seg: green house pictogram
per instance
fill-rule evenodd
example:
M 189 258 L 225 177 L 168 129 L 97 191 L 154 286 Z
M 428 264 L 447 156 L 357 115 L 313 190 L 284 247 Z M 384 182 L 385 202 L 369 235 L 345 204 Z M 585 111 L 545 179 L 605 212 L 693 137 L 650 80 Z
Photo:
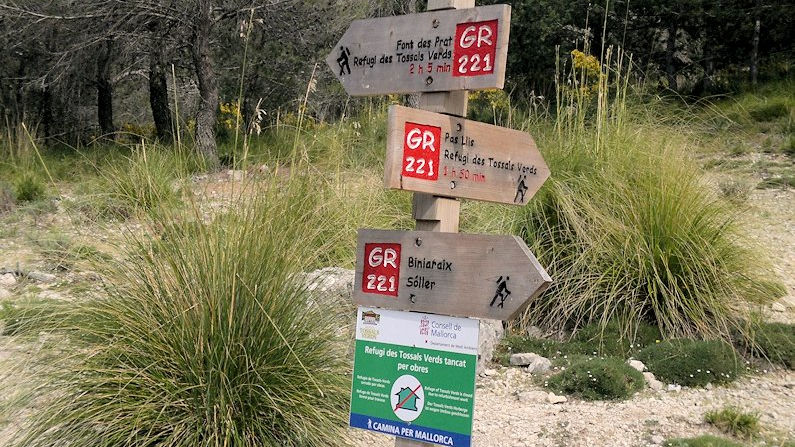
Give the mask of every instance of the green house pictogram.
M 398 396 L 398 408 L 401 409 L 413 411 L 418 411 L 417 406 L 418 397 L 411 389 L 407 387 L 403 387 L 396 395 Z

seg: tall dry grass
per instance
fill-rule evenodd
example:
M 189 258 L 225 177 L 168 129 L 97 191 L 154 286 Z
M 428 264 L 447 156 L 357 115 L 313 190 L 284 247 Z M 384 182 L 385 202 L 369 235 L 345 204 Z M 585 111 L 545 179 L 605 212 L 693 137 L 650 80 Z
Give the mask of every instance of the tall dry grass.
M 624 54 L 607 49 L 602 63 L 584 53 L 574 54 L 570 63 L 560 64 L 558 84 L 558 107 L 553 131 L 540 131 L 538 143 L 553 173 L 539 195 L 517 215 L 515 231 L 522 235 L 556 282 L 521 318 L 520 326 L 538 325 L 559 329 L 574 329 L 595 321 L 603 326 L 617 320 L 630 340 L 641 321 L 656 324 L 666 336 L 730 339 L 736 331 L 746 333 L 746 315 L 749 303 L 768 301 L 781 291 L 767 276 L 764 258 L 747 243 L 738 209 L 715 194 L 704 182 L 703 176 L 692 155 L 686 126 L 671 127 L 653 118 L 664 105 L 652 99 L 642 104 L 633 101 L 641 87 L 631 81 L 631 60 Z
M 60 445 L 101 446 L 322 446 L 344 443 L 349 380 L 344 323 L 334 319 L 328 307 L 340 305 L 308 291 L 302 272 L 314 263 L 324 244 L 333 245 L 337 239 L 328 235 L 321 240 L 315 220 L 322 204 L 310 199 L 313 185 L 297 175 L 288 179 L 275 178 L 257 188 L 251 196 L 232 199 L 226 213 L 207 217 L 196 205 L 186 213 L 153 215 L 152 229 L 141 237 L 131 235 L 123 258 L 103 267 L 106 289 L 101 298 L 77 301 L 45 313 L 33 314 L 15 327 L 21 338 L 32 332 L 47 339 L 30 361 L 18 365 L 30 382 L 15 410 L 26 416 L 12 445 L 29 447 Z M 31 411 L 24 398 L 37 403 Z

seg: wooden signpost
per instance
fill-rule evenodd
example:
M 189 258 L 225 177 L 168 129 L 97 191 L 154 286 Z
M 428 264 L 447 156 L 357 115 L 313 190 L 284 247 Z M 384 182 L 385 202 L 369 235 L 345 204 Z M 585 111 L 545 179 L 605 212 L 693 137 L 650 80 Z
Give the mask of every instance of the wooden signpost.
M 546 289 L 552 280 L 521 239 L 515 236 L 502 236 L 411 231 L 359 230 L 356 270 L 353 299 L 357 305 L 425 312 L 456 316 L 509 320 L 522 311 L 528 302 Z
M 524 132 L 441 114 L 394 105 L 389 107 L 385 169 L 385 185 L 390 188 L 518 205 L 524 205 L 534 195 L 549 176 L 549 170 L 530 135 Z
M 353 22 L 325 61 L 351 96 L 366 95 L 502 88 L 504 83 L 510 20 L 510 5 L 493 5 L 475 8 L 438 11 L 416 14 L 361 20 Z
M 416 447 L 434 444 L 458 447 L 470 447 L 475 377 L 471 359 L 476 358 L 477 334 L 471 320 L 443 315 L 511 320 L 551 284 L 551 279 L 521 239 L 513 236 L 458 235 L 460 202 L 457 197 L 520 205 L 526 204 L 550 174 L 530 134 L 466 120 L 468 90 L 503 88 L 510 23 L 510 7 L 502 4 L 475 8 L 474 0 L 428 0 L 427 13 L 354 21 L 326 60 L 350 96 L 420 92 L 420 110 L 394 106 L 390 109 L 385 177 L 385 187 L 414 191 L 413 212 L 417 231 L 359 230 L 353 301 L 359 304 L 350 426 L 396 435 L 395 447 Z

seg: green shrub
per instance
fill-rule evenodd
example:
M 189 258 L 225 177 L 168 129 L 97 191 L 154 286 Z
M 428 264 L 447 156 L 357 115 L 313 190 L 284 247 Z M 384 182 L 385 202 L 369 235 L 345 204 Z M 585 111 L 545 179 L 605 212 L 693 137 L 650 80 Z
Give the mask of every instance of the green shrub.
M 57 335 L 57 346 L 69 346 L 65 353 L 41 348 L 35 361 L 18 366 L 35 385 L 30 395 L 46 399 L 47 404 L 21 410 L 24 422 L 11 445 L 33 447 L 67 444 L 90 447 L 130 445 L 141 446 L 324 446 L 344 443 L 350 381 L 345 333 L 328 308 L 336 303 L 323 303 L 305 288 L 302 271 L 322 247 L 305 243 L 315 240 L 317 204 L 310 199 L 307 184 L 295 180 L 255 191 L 252 198 L 235 202 L 226 216 L 204 224 L 200 210 L 193 210 L 190 217 L 201 225 L 185 234 L 173 230 L 166 238 L 132 240 L 133 249 L 107 270 L 108 296 L 74 303 L 62 312 L 86 317 L 52 329 Z M 155 228 L 174 221 L 158 214 Z
M 749 110 L 749 114 L 756 122 L 763 122 L 772 121 L 778 118 L 783 117 L 789 114 L 789 110 L 786 104 L 782 102 L 775 102 L 775 103 L 760 105 Z
M 606 358 L 586 358 L 573 360 L 565 370 L 549 378 L 547 382 L 549 387 L 555 391 L 573 395 L 587 400 L 616 399 L 625 399 L 643 389 L 645 383 L 642 374 L 618 358 L 604 357 Z
M 756 413 L 746 413 L 735 407 L 724 407 L 723 409 L 710 411 L 705 414 L 705 421 L 714 426 L 725 433 L 741 438 L 745 438 L 749 439 L 758 435 L 760 430 L 759 421 L 759 415 Z
M 46 188 L 44 181 L 36 173 L 26 170 L 18 174 L 14 180 L 14 195 L 17 202 L 30 202 L 42 199 L 45 196 Z
M 645 347 L 655 343 L 663 338 L 658 328 L 644 322 L 637 323 L 630 333 L 628 329 L 632 326 L 625 326 L 616 321 L 610 321 L 606 326 L 596 323 L 591 323 L 578 330 L 573 339 L 575 342 L 579 342 L 579 349 L 581 353 L 589 355 L 602 355 L 626 358 L 630 354 L 636 352 Z
M 743 445 L 730 440 L 709 435 L 705 435 L 694 438 L 680 439 L 674 439 L 663 442 L 663 447 L 743 447 Z
M 791 369 L 795 369 L 795 325 L 782 323 L 762 323 L 756 332 L 754 340 L 763 355 L 772 362 L 779 363 Z
M 502 339 L 495 350 L 494 357 L 495 361 L 504 365 L 509 365 L 510 356 L 515 353 L 525 353 L 532 352 L 548 358 L 555 357 L 558 353 L 562 353 L 566 346 L 564 343 L 554 340 L 516 335 L 508 335 Z
M 742 371 L 742 362 L 731 345 L 722 341 L 705 341 L 681 339 L 664 341 L 650 346 L 640 351 L 637 356 L 658 379 L 668 382 L 686 386 L 703 386 L 709 383 L 717 384 L 730 382 L 736 379 Z

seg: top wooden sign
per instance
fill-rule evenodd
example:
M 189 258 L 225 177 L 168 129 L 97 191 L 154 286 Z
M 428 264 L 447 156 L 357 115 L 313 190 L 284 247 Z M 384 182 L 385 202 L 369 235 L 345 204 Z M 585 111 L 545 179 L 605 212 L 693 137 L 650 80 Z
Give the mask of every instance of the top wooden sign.
M 425 13 L 360 20 L 353 22 L 325 61 L 343 85 L 348 94 L 356 96 L 385 94 L 502 88 L 504 83 L 510 23 L 510 5 L 493 5 L 467 9 L 434 11 Z

